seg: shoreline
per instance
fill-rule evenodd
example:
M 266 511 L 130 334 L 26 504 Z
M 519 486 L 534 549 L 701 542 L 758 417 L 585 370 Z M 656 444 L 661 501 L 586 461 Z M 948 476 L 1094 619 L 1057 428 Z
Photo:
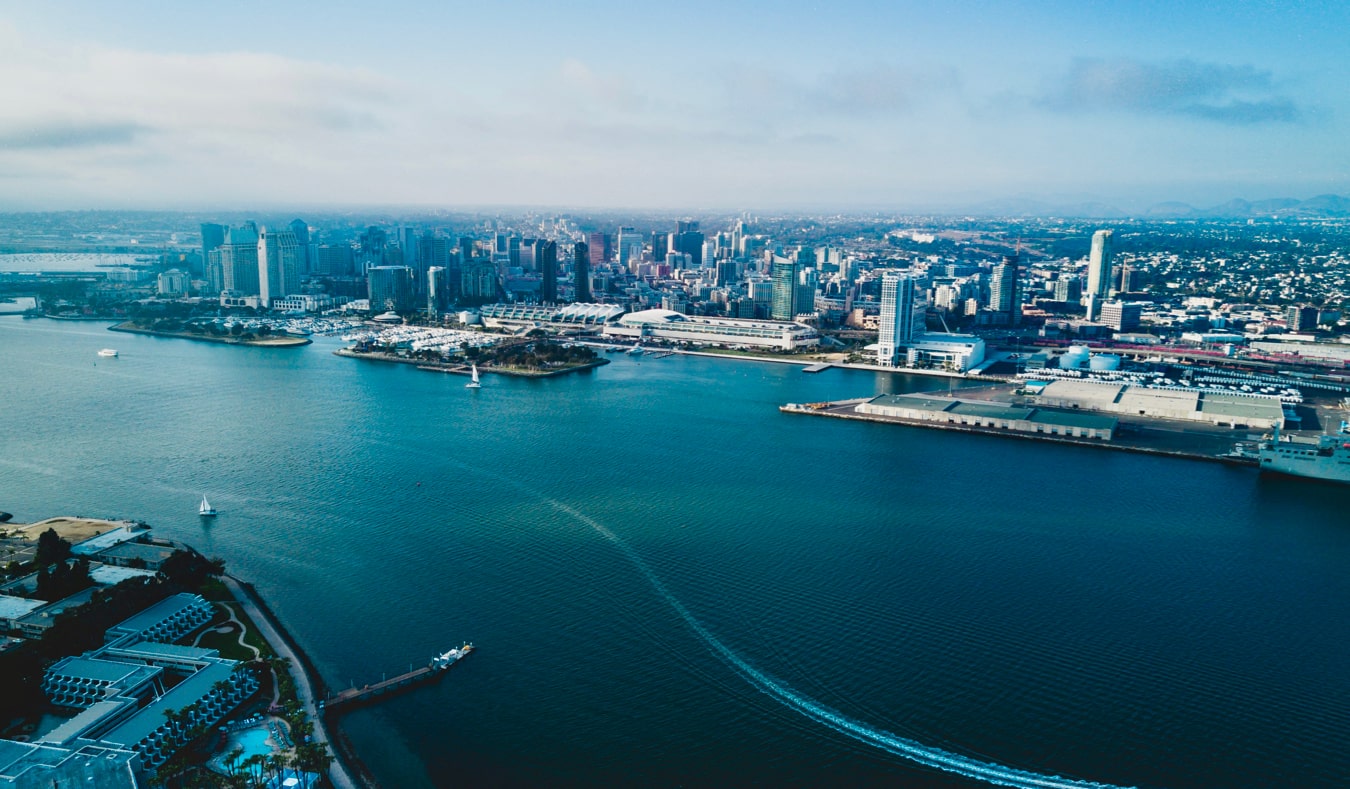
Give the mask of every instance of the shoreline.
M 301 347 L 312 343 L 311 338 L 279 335 L 275 338 L 245 340 L 231 336 L 219 337 L 212 335 L 199 335 L 186 332 L 169 332 L 132 326 L 126 321 L 109 327 L 108 331 L 142 334 L 153 336 L 175 338 L 229 345 L 269 348 L 288 348 Z
M 345 735 L 327 713 L 327 709 L 317 709 L 317 701 L 328 695 L 325 683 L 311 660 L 253 584 L 226 573 L 221 578 L 241 605 L 252 607 L 258 621 L 260 634 L 278 656 L 294 656 L 289 669 L 296 681 L 297 691 L 306 691 L 309 699 L 301 698 L 310 717 L 314 720 L 316 740 L 327 743 L 333 758 L 328 770 L 329 781 L 339 789 L 378 789 L 378 784 Z
M 461 363 L 445 364 L 375 352 L 358 352 L 344 347 L 332 352 L 338 356 L 369 361 L 412 365 L 421 370 L 432 372 L 466 375 L 470 374 L 469 365 Z M 608 359 L 598 358 L 593 361 L 569 367 L 552 370 L 531 371 L 493 366 L 479 366 L 479 373 L 528 378 L 547 378 L 599 367 L 610 363 Z
M 834 368 L 896 374 L 917 375 L 951 379 L 998 382 L 1007 382 L 1014 379 L 997 374 L 977 375 L 930 369 L 892 367 L 864 363 L 801 358 L 765 356 L 748 353 L 727 353 L 712 351 L 686 349 L 653 345 L 643 348 L 649 353 L 671 354 L 742 361 L 795 365 L 807 368 L 825 365 L 819 372 Z M 606 349 L 616 347 L 613 343 L 585 340 L 583 344 Z

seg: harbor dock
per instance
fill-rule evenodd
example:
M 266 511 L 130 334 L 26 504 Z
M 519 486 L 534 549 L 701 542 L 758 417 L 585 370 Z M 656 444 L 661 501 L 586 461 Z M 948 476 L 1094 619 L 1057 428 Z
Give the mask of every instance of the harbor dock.
M 1255 467 L 1257 463 L 1253 457 L 1234 450 L 1234 441 L 1257 441 L 1261 436 L 1206 426 L 1151 419 L 1117 420 L 1113 429 L 1088 431 L 1082 420 L 1090 414 L 1060 414 L 1054 433 L 1049 424 L 1040 425 L 1018 414 L 997 414 L 985 408 L 992 406 L 999 411 L 1015 411 L 1011 404 L 964 401 L 930 394 L 913 397 L 924 400 L 933 412 L 922 418 L 868 412 L 860 408 L 877 398 L 859 398 L 827 402 L 783 405 L 778 409 L 785 414 L 806 415 L 995 436 L 1040 442 L 1192 459 Z M 947 414 L 953 412 L 952 403 L 970 412 L 966 418 L 947 419 Z
M 459 648 L 451 650 L 434 658 L 426 665 L 373 684 L 369 684 L 359 688 L 351 687 L 329 697 L 325 702 L 325 709 L 331 713 L 374 701 L 381 697 L 431 681 L 439 679 L 452 667 L 476 649 L 470 644 L 466 644 Z

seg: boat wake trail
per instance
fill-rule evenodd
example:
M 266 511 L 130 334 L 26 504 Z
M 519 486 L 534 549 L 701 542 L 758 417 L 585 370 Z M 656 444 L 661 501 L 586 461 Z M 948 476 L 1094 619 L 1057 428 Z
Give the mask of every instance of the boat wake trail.
M 573 508 L 556 500 L 541 496 L 556 509 L 587 525 L 617 547 L 688 626 L 721 658 L 759 690 L 806 717 L 852 739 L 920 765 L 994 785 L 1034 789 L 1119 789 L 1113 785 L 1032 772 L 976 759 L 917 742 L 853 719 L 806 696 L 752 666 L 716 637 L 675 597 L 638 554 L 607 527 Z

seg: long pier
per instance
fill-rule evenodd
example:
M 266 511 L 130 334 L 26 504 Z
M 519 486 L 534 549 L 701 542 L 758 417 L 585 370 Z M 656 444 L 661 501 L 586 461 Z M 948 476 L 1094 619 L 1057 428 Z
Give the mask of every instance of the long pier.
M 344 690 L 328 698 L 325 703 L 326 710 L 332 711 L 371 702 L 381 697 L 428 682 L 440 679 L 451 668 L 476 649 L 472 645 L 466 644 L 457 650 L 451 650 L 447 655 L 456 654 L 453 659 L 447 660 L 445 655 L 435 658 L 425 666 L 360 688 L 352 687 Z

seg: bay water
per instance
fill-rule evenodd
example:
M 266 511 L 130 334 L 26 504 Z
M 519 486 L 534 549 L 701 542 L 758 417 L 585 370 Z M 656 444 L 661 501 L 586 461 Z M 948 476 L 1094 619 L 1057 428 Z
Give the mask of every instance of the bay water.
M 463 377 L 337 357 L 334 337 L 290 350 L 233 347 L 107 332 L 104 324 L 0 317 L 0 507 L 24 522 L 62 514 L 134 518 L 216 557 L 262 592 L 333 688 L 371 683 L 469 639 L 480 649 L 441 681 L 344 717 L 342 727 L 383 785 L 848 785 L 977 786 L 1062 776 L 1084 782 L 1163 787 L 1334 787 L 1350 777 L 1350 489 L 1215 464 L 779 413 L 778 404 L 943 388 L 939 379 L 704 358 L 614 356 L 604 368 L 542 381 L 485 375 L 482 390 L 465 390 Z M 209 523 L 194 514 L 203 493 L 222 513 Z

